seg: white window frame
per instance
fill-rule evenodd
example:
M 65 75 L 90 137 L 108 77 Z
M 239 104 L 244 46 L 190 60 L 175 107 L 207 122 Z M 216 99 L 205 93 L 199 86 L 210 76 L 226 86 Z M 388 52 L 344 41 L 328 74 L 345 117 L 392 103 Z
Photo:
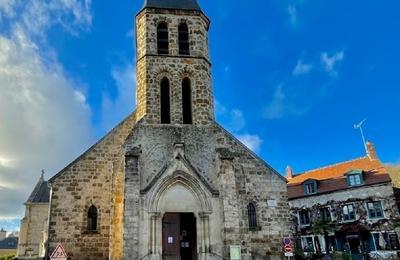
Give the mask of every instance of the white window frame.
M 313 235 L 310 235 L 306 236 L 301 236 L 301 244 L 302 246 L 301 251 L 305 253 L 316 253 L 315 238 L 315 236 Z M 307 238 L 311 238 L 312 239 L 313 247 L 313 251 L 304 251 L 305 245 L 304 243 L 307 243 Z M 308 247 L 308 244 L 307 245 Z
M 389 237 L 391 233 L 392 234 L 396 234 L 399 241 L 399 245 L 400 243 L 400 238 L 399 234 L 395 231 L 372 231 L 371 234 L 373 241 L 375 249 L 376 250 L 371 252 L 398 252 L 395 250 L 378 250 L 376 246 L 376 242 L 374 234 L 378 234 L 378 235 L 382 233 L 383 235 L 384 233 L 388 234 Z
M 310 212 L 311 214 L 310 210 L 304 209 L 300 210 L 297 213 L 298 221 L 298 225 L 301 227 L 307 227 L 311 226 L 311 216 Z M 301 224 L 300 212 L 302 211 L 307 211 L 308 213 L 309 220 L 309 224 Z
M 342 206 L 341 207 L 341 215 L 342 219 L 341 223 L 350 223 L 356 221 L 357 221 L 358 218 L 357 213 L 356 207 L 354 203 L 349 203 L 351 204 L 346 204 Z M 355 218 L 351 220 L 344 220 L 344 214 L 343 209 L 345 206 L 349 206 L 351 205 L 353 206 Z
M 368 216 L 368 220 L 372 221 L 376 221 L 381 220 L 386 218 L 383 202 L 384 201 L 379 200 L 377 201 L 370 201 L 365 203 L 365 208 L 366 206 Z M 375 202 L 379 202 L 381 203 L 381 207 L 383 216 L 378 218 L 370 218 L 369 207 L 368 208 L 368 203 L 377 203 Z
M 318 208 L 318 218 L 320 221 L 320 214 L 319 216 L 320 212 L 320 209 L 325 208 L 327 208 L 329 211 L 331 222 L 335 220 L 332 213 L 332 207 L 329 205 L 325 206 L 323 206 Z

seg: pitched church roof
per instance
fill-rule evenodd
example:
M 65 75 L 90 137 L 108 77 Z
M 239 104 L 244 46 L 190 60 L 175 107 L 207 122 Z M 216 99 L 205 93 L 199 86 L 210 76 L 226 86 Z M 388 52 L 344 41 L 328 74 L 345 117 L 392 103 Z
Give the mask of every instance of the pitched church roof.
M 43 172 L 39 180 L 34 189 L 29 197 L 27 201 L 27 203 L 48 203 L 49 201 L 50 193 L 50 189 L 48 186 L 48 182 L 44 180 L 44 177 Z
M 197 11 L 201 11 L 201 9 L 199 5 L 196 0 L 145 0 L 144 8 L 145 7 L 167 9 L 177 9 L 186 10 Z

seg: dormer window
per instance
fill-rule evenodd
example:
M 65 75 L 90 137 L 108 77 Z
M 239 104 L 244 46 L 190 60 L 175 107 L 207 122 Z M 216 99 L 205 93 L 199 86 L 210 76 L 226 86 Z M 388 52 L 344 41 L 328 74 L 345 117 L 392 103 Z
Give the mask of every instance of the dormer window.
M 350 187 L 354 187 L 359 186 L 363 184 L 363 179 L 362 170 L 353 170 L 347 174 L 347 178 L 348 186 Z
M 306 195 L 310 195 L 318 193 L 317 192 L 317 184 L 316 180 L 309 180 L 305 182 L 304 183 L 304 190 Z

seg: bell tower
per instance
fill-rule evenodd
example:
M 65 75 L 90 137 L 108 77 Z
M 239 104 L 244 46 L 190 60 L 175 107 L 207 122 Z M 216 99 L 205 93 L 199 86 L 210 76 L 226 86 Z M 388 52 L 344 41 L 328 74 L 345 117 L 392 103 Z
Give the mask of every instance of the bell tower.
M 139 119 L 143 119 L 146 124 L 163 124 L 208 125 L 214 121 L 214 108 L 211 81 L 211 65 L 209 56 L 208 33 L 210 22 L 201 9 L 196 0 L 146 0 L 143 8 L 136 17 L 137 79 L 137 114 Z

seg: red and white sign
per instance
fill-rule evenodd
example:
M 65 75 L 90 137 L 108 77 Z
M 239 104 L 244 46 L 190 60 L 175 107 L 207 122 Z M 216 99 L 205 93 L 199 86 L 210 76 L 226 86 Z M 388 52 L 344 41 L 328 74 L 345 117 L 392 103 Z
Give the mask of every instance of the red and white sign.
M 289 253 L 292 252 L 292 246 L 290 245 L 285 245 L 284 247 L 284 251 L 285 253 Z
M 62 244 L 58 244 L 57 246 L 50 257 L 51 260 L 67 260 L 68 257 Z
M 286 238 L 283 239 L 283 243 L 284 245 L 283 247 L 285 255 L 288 253 L 291 254 L 289 253 L 293 253 L 293 246 L 292 241 L 291 239 L 286 237 Z

